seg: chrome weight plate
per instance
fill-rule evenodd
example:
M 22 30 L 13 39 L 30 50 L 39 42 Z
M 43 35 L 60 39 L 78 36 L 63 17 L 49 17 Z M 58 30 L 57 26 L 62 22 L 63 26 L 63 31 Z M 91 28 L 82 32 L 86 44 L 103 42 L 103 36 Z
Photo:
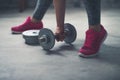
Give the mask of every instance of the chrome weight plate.
M 26 30 L 28 31 L 24 31 L 22 34 L 24 39 L 25 39 L 25 43 L 30 45 L 34 45 L 39 44 L 38 37 L 39 31 L 41 30 Z
M 77 34 L 76 30 L 74 26 L 68 23 L 64 24 L 64 30 L 66 35 L 64 41 L 69 44 L 73 43 L 76 39 Z
M 39 43 L 43 49 L 48 50 L 54 47 L 55 43 L 55 37 L 53 33 L 50 29 L 44 28 L 40 30 L 38 38 L 39 42 Z

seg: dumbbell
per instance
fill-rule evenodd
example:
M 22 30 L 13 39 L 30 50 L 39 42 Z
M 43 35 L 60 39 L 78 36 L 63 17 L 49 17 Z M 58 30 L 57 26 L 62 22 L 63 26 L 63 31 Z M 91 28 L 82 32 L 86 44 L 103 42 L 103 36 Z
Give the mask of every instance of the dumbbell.
M 29 45 L 39 45 L 38 37 L 38 33 L 39 35 L 40 30 L 26 30 L 28 31 L 24 31 L 22 34 L 23 38 L 25 39 L 25 43 Z
M 41 29 L 38 36 L 38 40 L 41 47 L 45 50 L 49 50 L 53 48 L 55 44 L 56 36 L 54 34 L 51 30 L 47 28 L 42 28 L 44 29 Z M 73 43 L 76 39 L 77 34 L 76 30 L 74 26 L 68 23 L 64 24 L 64 26 L 65 37 L 64 42 L 68 44 L 69 44 Z

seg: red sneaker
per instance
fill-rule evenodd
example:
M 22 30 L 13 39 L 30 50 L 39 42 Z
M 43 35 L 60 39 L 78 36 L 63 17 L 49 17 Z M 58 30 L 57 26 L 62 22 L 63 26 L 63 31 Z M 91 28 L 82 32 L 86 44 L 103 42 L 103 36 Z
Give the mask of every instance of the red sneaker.
M 43 28 L 43 23 L 42 22 L 36 23 L 31 22 L 31 18 L 29 16 L 24 23 L 18 26 L 12 27 L 11 29 L 12 33 L 19 34 L 27 30 L 30 30 L 35 29 L 36 30 L 37 29 L 38 30 L 42 28 Z
M 82 48 L 80 49 L 78 54 L 80 55 L 78 56 L 85 57 L 92 57 L 97 55 L 97 53 L 99 50 L 102 43 L 105 39 L 107 35 L 107 33 L 105 29 L 104 30 L 103 26 L 101 26 L 101 31 L 99 32 L 94 31 L 93 29 L 89 29 L 86 33 L 86 39 L 84 44 Z

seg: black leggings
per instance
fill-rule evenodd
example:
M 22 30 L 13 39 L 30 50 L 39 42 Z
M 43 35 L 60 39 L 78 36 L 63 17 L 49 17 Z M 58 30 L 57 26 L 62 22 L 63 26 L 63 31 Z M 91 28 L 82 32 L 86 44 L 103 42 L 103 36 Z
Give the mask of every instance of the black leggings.
M 101 10 L 101 0 L 83 0 L 85 5 L 88 17 L 88 21 L 89 25 L 95 25 L 100 24 Z
M 101 6 L 100 7 L 101 3 L 101 0 L 83 0 L 87 13 L 88 17 L 88 21 L 89 25 L 95 25 L 100 24 L 100 20 Z M 38 0 L 37 3 L 33 16 L 33 18 L 37 19 L 38 20 L 42 20 L 43 17 L 50 5 L 52 4 L 53 0 Z
M 34 11 L 33 18 L 37 19 L 38 20 L 42 20 L 42 17 L 43 19 L 45 12 L 46 14 L 47 9 L 49 8 L 53 1 L 54 0 L 38 0 L 37 3 L 36 7 Z

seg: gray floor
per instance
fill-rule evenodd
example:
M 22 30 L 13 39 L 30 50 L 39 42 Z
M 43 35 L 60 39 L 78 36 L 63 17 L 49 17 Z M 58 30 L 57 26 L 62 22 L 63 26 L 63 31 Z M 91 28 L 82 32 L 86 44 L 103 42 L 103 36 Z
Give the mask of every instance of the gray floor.
M 24 40 L 21 35 L 12 35 L 10 29 L 11 27 L 22 23 L 28 15 L 32 15 L 33 10 L 29 10 L 22 12 L 24 13 L 19 13 L 15 10 L 11 11 L 6 11 L 0 12 L 0 42 L 0 80 L 120 80 L 120 27 L 120 10 L 107 10 L 107 9 L 102 11 L 102 23 L 106 28 L 108 32 L 108 36 L 106 40 L 102 46 L 98 56 L 94 58 L 87 58 L 89 59 L 78 57 L 77 53 L 79 49 L 82 45 L 84 41 L 85 34 L 85 30 L 87 30 L 87 17 L 84 10 L 82 9 L 68 9 L 67 12 L 66 18 L 66 22 L 68 22 L 72 24 L 76 27 L 78 35 L 77 34 L 77 39 L 73 44 L 73 46 L 68 45 L 63 42 L 56 43 L 54 47 L 51 51 L 47 52 L 43 50 L 40 46 L 35 46 L 25 45 Z M 50 9 L 45 16 L 43 22 L 44 22 L 44 26 L 53 30 L 54 31 L 56 25 L 54 11 L 53 9 Z

